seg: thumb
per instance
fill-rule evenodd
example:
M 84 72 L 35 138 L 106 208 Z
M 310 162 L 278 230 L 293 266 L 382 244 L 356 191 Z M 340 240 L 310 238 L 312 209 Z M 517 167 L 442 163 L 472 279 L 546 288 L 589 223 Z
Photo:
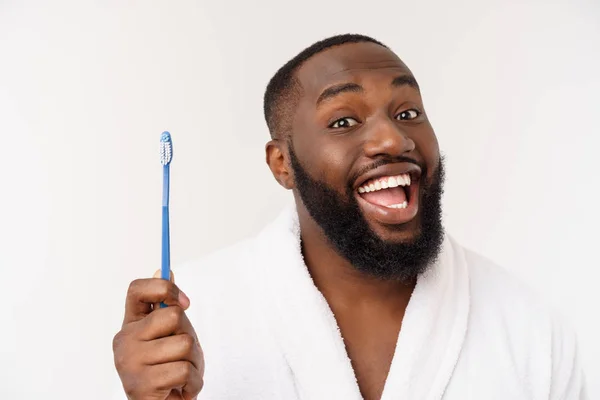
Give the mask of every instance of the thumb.
M 154 273 L 153 278 L 161 278 L 161 270 L 159 269 Z M 173 271 L 170 271 L 170 281 L 175 284 L 174 275 Z
M 159 269 L 154 273 L 153 278 L 161 278 L 161 270 Z M 170 271 L 170 280 L 173 284 L 174 282 L 174 275 L 172 271 Z M 153 306 L 154 311 L 160 307 L 160 303 L 154 303 Z

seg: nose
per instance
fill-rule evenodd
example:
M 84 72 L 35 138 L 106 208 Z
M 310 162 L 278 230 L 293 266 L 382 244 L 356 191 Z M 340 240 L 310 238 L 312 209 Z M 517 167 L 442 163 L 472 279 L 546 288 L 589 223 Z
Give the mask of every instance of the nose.
M 364 151 L 365 155 L 371 158 L 375 158 L 379 156 L 400 156 L 415 150 L 415 143 L 398 124 L 398 122 L 387 117 L 381 118 L 366 132 L 367 137 L 364 143 Z

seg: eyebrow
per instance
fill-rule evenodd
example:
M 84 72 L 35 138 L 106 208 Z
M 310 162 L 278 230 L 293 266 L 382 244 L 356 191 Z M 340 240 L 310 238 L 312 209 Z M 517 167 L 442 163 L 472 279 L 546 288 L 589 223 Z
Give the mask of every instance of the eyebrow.
M 342 93 L 352 92 L 357 93 L 365 91 L 361 86 L 355 83 L 344 83 L 329 87 L 322 92 L 319 96 L 316 102 L 317 107 L 321 103 L 338 95 Z
M 396 87 L 405 86 L 409 86 L 417 90 L 417 91 L 421 91 L 420 90 L 419 86 L 415 78 L 411 75 L 400 75 L 402 76 L 398 76 L 392 80 L 392 86 Z
M 334 85 L 325 89 L 319 96 L 315 104 L 318 106 L 323 102 L 340 94 L 350 92 L 355 93 L 359 93 L 364 91 L 363 87 L 355 83 L 341 83 L 343 84 Z M 409 75 L 401 75 L 394 78 L 391 83 L 391 86 L 396 87 L 409 86 L 419 91 L 420 91 L 419 85 L 413 76 Z

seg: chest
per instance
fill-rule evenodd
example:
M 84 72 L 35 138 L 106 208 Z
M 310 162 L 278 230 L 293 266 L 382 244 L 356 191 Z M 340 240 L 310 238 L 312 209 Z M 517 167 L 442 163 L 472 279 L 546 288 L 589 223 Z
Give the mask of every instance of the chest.
M 365 400 L 377 400 L 381 397 L 394 355 L 397 341 L 401 326 L 401 320 L 380 320 L 374 321 L 347 321 L 341 320 L 339 324 L 346 350 L 351 361 L 352 367 L 362 395 Z

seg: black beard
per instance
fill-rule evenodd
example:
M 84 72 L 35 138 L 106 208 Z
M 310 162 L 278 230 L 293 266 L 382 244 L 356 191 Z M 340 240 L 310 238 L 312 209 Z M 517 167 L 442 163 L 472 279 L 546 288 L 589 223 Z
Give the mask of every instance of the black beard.
M 430 180 L 426 180 L 427 170 L 422 166 L 420 209 L 420 228 L 416 237 L 409 242 L 396 243 L 382 240 L 370 227 L 362 214 L 350 183 L 346 194 L 341 194 L 323 182 L 312 178 L 301 165 L 290 142 L 288 147 L 297 190 L 307 210 L 337 252 L 359 271 L 381 279 L 393 279 L 408 283 L 412 282 L 436 260 L 440 252 L 444 235 L 441 201 L 443 190 L 444 173 L 443 158 L 440 157 L 439 163 Z M 398 159 L 390 158 L 389 163 L 398 162 Z

